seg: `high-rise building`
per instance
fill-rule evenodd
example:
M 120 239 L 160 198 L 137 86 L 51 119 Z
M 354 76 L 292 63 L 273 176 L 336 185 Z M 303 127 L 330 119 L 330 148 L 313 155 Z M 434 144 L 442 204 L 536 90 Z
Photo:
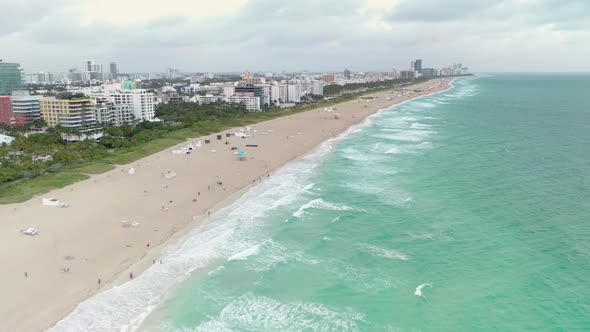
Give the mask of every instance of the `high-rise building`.
M 144 89 L 131 89 L 129 90 L 123 90 L 118 92 L 112 93 L 109 95 L 113 100 L 115 104 L 126 104 L 130 106 L 130 108 L 136 119 L 150 121 L 154 119 L 155 115 L 155 111 L 154 94 Z
M 80 69 L 81 72 L 90 72 L 94 71 L 95 67 L 94 60 L 86 60 L 82 62 L 82 65 Z
M 110 62 L 109 66 L 109 70 L 111 75 L 113 79 L 116 79 L 118 74 L 118 70 L 117 65 L 115 62 Z
M 25 123 L 23 119 L 17 119 L 14 115 L 12 111 L 11 99 L 10 96 L 0 96 L 0 123 L 2 124 L 13 125 L 17 125 L 17 122 L 22 122 L 21 125 Z
M 179 77 L 179 69 L 173 68 L 167 68 L 166 71 L 166 75 L 165 73 L 166 78 L 175 78 Z
M 251 111 L 260 111 L 261 109 L 261 101 L 260 97 L 248 96 L 241 96 L 235 95 L 233 96 L 225 98 L 228 103 L 244 104 L 246 110 Z
M 48 125 L 52 127 L 59 125 L 65 128 L 85 131 L 95 129 L 97 124 L 95 109 L 95 103 L 94 99 L 88 98 L 83 98 L 61 99 L 53 97 L 48 97 L 40 99 L 41 111 L 41 115 Z
M 326 83 L 330 83 L 335 82 L 335 75 L 330 73 L 331 74 L 325 74 L 323 75 L 323 79 Z
M 96 98 L 96 118 L 98 123 L 105 123 L 111 124 L 115 126 L 121 126 L 125 124 L 132 124 L 134 119 L 133 114 L 129 105 L 125 104 L 116 104 L 108 100 L 108 98 Z
M 314 95 L 323 95 L 323 82 L 318 80 L 319 81 L 313 81 L 312 84 L 312 92 L 310 92 Z
M 14 90 L 18 90 L 23 89 L 24 75 L 19 63 L 7 63 L 0 60 L 0 95 L 11 95 Z
M 290 102 L 300 102 L 301 100 L 301 85 L 297 83 L 290 83 L 287 88 L 288 100 Z
M 233 84 L 227 84 L 223 86 L 223 93 L 225 97 L 229 97 L 234 95 L 235 93 L 235 85 Z
M 236 87 L 235 85 L 234 95 L 239 96 L 245 96 L 258 97 L 262 100 L 263 97 L 262 88 L 251 83 L 239 83 Z
M 25 74 L 25 82 L 27 83 L 42 84 L 52 84 L 55 80 L 54 74 L 49 72 L 32 72 L 34 73 L 29 73 Z
M 351 74 L 350 70 L 346 69 L 344 71 L 344 76 L 346 79 L 350 79 L 351 78 Z
M 32 96 L 26 91 L 14 91 L 11 100 L 12 110 L 14 114 L 18 115 L 22 115 L 24 120 L 24 124 L 31 124 L 32 122 L 41 118 L 40 113 L 40 100 L 41 96 Z
M 418 72 L 421 72 L 422 68 L 422 60 L 420 59 L 418 59 L 414 61 L 414 64 L 413 69 Z
M 271 103 L 271 85 L 269 84 L 260 84 L 259 86 L 261 87 L 262 91 L 261 105 L 265 106 L 265 107 L 270 105 Z
M 424 76 L 427 77 L 431 77 L 438 76 L 438 72 L 436 69 L 432 68 L 421 68 L 423 69 L 419 72 Z
M 400 79 L 405 80 L 414 80 L 416 77 L 416 71 L 414 70 L 402 70 L 398 73 L 400 74 Z

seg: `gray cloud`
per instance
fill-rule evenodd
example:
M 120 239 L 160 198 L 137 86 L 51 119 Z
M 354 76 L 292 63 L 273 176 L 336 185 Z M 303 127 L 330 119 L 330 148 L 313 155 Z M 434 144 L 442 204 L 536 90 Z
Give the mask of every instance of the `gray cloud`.
M 168 66 L 176 66 L 184 70 L 221 71 L 250 70 L 340 70 L 346 67 L 356 70 L 382 70 L 394 67 L 407 67 L 411 59 L 423 57 L 427 66 L 442 66 L 454 61 L 463 61 L 480 70 L 511 70 L 524 68 L 507 60 L 517 54 L 525 59 L 542 58 L 538 61 L 526 61 L 542 69 L 577 63 L 588 66 L 584 60 L 590 56 L 590 47 L 581 41 L 590 38 L 590 1 L 580 0 L 483 1 L 467 0 L 401 0 L 390 10 L 366 10 L 366 0 L 305 0 L 295 1 L 251 0 L 237 12 L 222 17 L 194 18 L 190 12 L 122 25 L 99 22 L 82 24 L 74 11 L 63 2 L 57 7 L 53 1 L 24 0 L 15 4 L 0 0 L 0 4 L 10 12 L 10 19 L 0 19 L 0 52 L 31 70 L 63 70 L 75 66 L 83 59 L 102 61 L 117 60 L 124 71 L 159 71 Z M 563 55 L 573 58 L 563 62 Z M 561 50 L 540 53 L 539 50 Z
M 414 21 L 437 22 L 464 19 L 474 15 L 478 15 L 485 11 L 494 10 L 499 7 L 503 1 L 487 0 L 444 0 L 438 1 L 418 0 L 410 1 L 406 0 L 400 2 L 395 8 L 390 18 L 392 21 Z
M 21 30 L 31 23 L 36 22 L 52 15 L 60 6 L 62 2 L 61 0 L 52 1 L 40 0 L 20 1 L 0 0 L 0 37 L 7 34 L 17 32 Z

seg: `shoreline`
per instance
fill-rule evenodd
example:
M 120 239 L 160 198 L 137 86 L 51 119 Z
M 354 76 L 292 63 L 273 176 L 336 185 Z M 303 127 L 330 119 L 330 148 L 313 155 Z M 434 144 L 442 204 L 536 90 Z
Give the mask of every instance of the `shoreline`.
M 439 84 L 426 91 L 404 95 L 394 100 L 384 100 L 394 91 L 390 90 L 368 95 L 378 97 L 374 100 L 361 102 L 349 101 L 335 105 L 338 113 L 343 115 L 340 120 L 332 120 L 331 114 L 318 109 L 311 110 L 251 125 L 254 128 L 273 127 L 273 133 L 266 137 L 247 138 L 246 141 L 262 141 L 270 148 L 260 162 L 254 158 L 242 164 L 235 163 L 232 156 L 220 157 L 222 152 L 205 155 L 200 151 L 188 156 L 172 156 L 170 152 L 178 146 L 187 144 L 187 141 L 126 165 L 121 165 L 109 172 L 92 176 L 87 180 L 47 193 L 45 197 L 57 196 L 66 197 L 67 201 L 73 203 L 71 208 L 50 210 L 53 216 L 55 211 L 66 212 L 78 205 L 109 215 L 113 219 L 141 219 L 141 228 L 150 222 L 152 227 L 158 227 L 150 234 L 146 232 L 132 241 L 128 239 L 111 240 L 115 243 L 133 242 L 126 245 L 134 252 L 115 258 L 121 253 L 111 248 L 95 250 L 85 254 L 83 263 L 90 260 L 92 267 L 80 266 L 85 264 L 72 264 L 75 271 L 87 269 L 86 273 L 77 278 L 78 284 L 73 286 L 76 290 L 72 296 L 61 296 L 59 308 L 50 305 L 56 300 L 44 294 L 39 295 L 35 289 L 27 295 L 36 302 L 37 306 L 27 306 L 28 310 L 19 310 L 18 315 L 9 309 L 11 305 L 3 302 L 12 302 L 17 308 L 23 301 L 12 301 L 11 296 L 17 296 L 20 291 L 27 291 L 27 287 L 20 282 L 15 282 L 18 278 L 4 280 L 0 285 L 13 286 L 4 301 L 0 301 L 0 313 L 13 318 L 7 322 L 10 329 L 27 331 L 51 328 L 55 324 L 74 310 L 86 299 L 129 281 L 127 275 L 131 272 L 141 274 L 156 262 L 157 264 L 165 249 L 184 241 L 193 230 L 207 225 L 207 212 L 214 213 L 230 205 L 259 183 L 255 179 L 281 168 L 290 162 L 308 154 L 318 148 L 322 143 L 339 136 L 354 126 L 362 123 L 371 116 L 399 104 L 445 91 L 453 87 L 452 83 L 453 79 L 438 79 Z M 198 213 L 190 212 L 196 203 L 192 204 L 186 201 L 177 206 L 176 197 L 187 199 L 193 196 L 186 196 L 190 191 L 194 195 L 194 187 L 197 183 L 204 186 L 208 182 L 212 184 L 212 179 L 192 173 L 196 165 L 196 161 L 191 164 L 186 160 L 198 154 L 199 166 L 210 166 L 202 168 L 216 172 L 219 165 L 211 159 L 230 164 L 221 178 L 225 179 L 237 171 L 248 174 L 248 181 L 242 179 L 227 190 L 225 186 L 222 193 L 217 186 L 213 188 L 214 193 L 203 206 L 199 206 Z M 55 217 L 47 215 L 47 207 L 39 208 L 40 196 L 23 203 L 9 205 L 7 209 L 0 206 L 0 215 L 14 208 L 16 216 L 7 223 L 22 224 L 28 218 L 59 218 L 59 213 Z M 71 288 L 66 279 L 74 274 L 54 272 L 58 276 L 42 286 L 62 291 L 53 294 L 71 293 Z M 169 195 L 168 184 L 162 189 L 161 184 L 170 183 L 180 187 L 174 192 L 175 200 L 169 199 L 172 213 L 168 213 L 168 206 L 162 217 L 154 217 L 165 195 Z M 179 167 L 184 162 L 183 172 L 178 172 L 178 180 L 168 181 L 161 179 L 154 180 L 153 174 L 164 173 L 162 166 Z M 96 270 L 101 264 L 109 272 L 100 285 L 88 286 L 89 275 Z M 98 218 L 88 222 L 89 225 L 98 226 L 97 231 L 105 236 L 119 236 L 120 229 L 102 229 L 104 218 Z M 45 243 L 45 249 L 55 245 L 55 252 L 42 255 L 46 258 L 55 260 L 57 266 L 58 252 L 63 253 L 68 251 L 58 249 L 56 236 L 63 238 L 63 234 L 52 234 L 54 239 Z M 122 202 L 112 197 L 104 198 L 105 192 L 96 189 L 96 183 L 103 183 L 104 190 L 113 191 L 120 190 L 119 194 L 124 199 L 129 197 L 131 202 Z M 0 235 L 0 241 L 9 238 L 7 243 L 23 241 L 22 236 L 14 236 L 12 228 L 8 229 L 0 224 L 0 230 L 10 234 Z M 140 174 L 149 171 L 152 176 L 142 175 L 143 181 L 131 181 L 141 176 L 131 176 L 124 174 L 127 168 L 134 165 Z M 63 222 L 58 227 L 68 235 L 80 236 L 80 228 L 73 228 Z M 82 242 L 72 246 L 79 250 L 83 247 L 101 247 L 105 244 Z M 143 215 L 133 211 L 135 207 L 132 203 L 136 203 L 152 210 Z M 159 180 L 160 188 L 144 189 L 143 195 L 134 186 L 140 185 L 145 186 L 152 185 Z M 23 324 L 25 320 L 35 314 L 35 309 L 43 305 L 44 314 Z M 103 209 L 93 207 L 94 200 L 106 199 Z M 279 137 L 288 142 L 292 151 L 282 151 L 285 145 L 277 141 Z M 157 191 L 156 195 L 159 202 L 155 210 L 153 199 L 145 198 L 152 195 L 152 190 Z M 89 196 L 89 198 L 79 197 L 75 199 L 71 193 L 75 190 Z M 114 256 L 101 262 L 93 262 L 105 254 Z M 56 267 L 47 265 L 40 272 L 49 272 Z M 51 226 L 45 225 L 40 231 L 42 236 L 50 232 L 42 232 Z M 417 86 L 430 86 L 434 81 L 421 83 Z M 88 215 L 78 211 L 78 220 Z M 166 222 L 166 226 L 153 226 L 159 222 Z M 148 248 L 141 247 L 136 249 L 142 243 L 148 243 Z M 26 239 L 27 240 L 41 240 L 40 236 Z M 277 159 L 272 153 L 281 154 Z M 285 139 L 282 138 L 284 133 L 289 133 Z M 262 152 L 265 147 L 252 153 Z M 241 169 L 247 164 L 248 171 Z M 36 211 L 27 213 L 26 208 Z M 159 233 L 160 228 L 164 228 L 164 232 Z M 318 122 L 312 125 L 310 121 Z M 273 143 L 278 146 L 270 147 Z M 198 148 L 204 150 L 209 147 Z M 178 183 L 179 179 L 185 182 Z M 22 275 L 19 269 L 20 280 Z M 222 133 L 232 132 L 227 130 Z M 254 177 L 254 182 L 249 181 Z M 211 193 L 210 188 L 206 193 Z M 158 232 L 155 237 L 153 232 Z M 300 122 L 298 128 L 296 122 Z M 215 137 L 215 134 L 207 136 Z M 19 265 L 14 263 L 12 267 Z M 305 135 L 301 135 L 306 130 Z

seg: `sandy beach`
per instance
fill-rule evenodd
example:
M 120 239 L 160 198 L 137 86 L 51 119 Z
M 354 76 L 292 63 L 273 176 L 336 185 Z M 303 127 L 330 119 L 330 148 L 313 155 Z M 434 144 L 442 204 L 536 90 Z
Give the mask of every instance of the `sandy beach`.
M 442 91 L 450 87 L 451 78 L 433 80 L 410 87 L 402 91 L 389 90 L 365 96 L 375 98 L 344 102 L 333 106 L 334 110 L 316 109 L 251 125 L 249 130 L 244 128 L 245 138 L 225 135 L 239 132 L 241 128 L 236 128 L 219 133 L 221 140 L 214 135 L 193 139 L 127 165 L 120 165 L 111 171 L 93 176 L 86 180 L 32 199 L 23 203 L 0 206 L 0 233 L 2 272 L 0 276 L 0 318 L 0 331 L 39 331 L 49 328 L 75 308 L 81 301 L 113 285 L 130 279 L 130 272 L 135 277 L 152 264 L 160 264 L 159 250 L 199 223 L 207 222 L 208 215 L 229 202 L 249 187 L 273 175 L 273 171 L 293 159 L 305 154 L 327 139 L 335 136 L 379 110 L 413 98 Z M 173 154 L 172 151 L 195 141 L 202 141 L 203 145 L 192 150 L 191 154 Z M 53 197 L 69 205 L 65 208 L 42 205 L 42 197 Z M 33 226 L 40 231 L 36 236 L 23 235 L 20 230 Z M 235 151 L 246 151 L 245 160 L 238 160 Z

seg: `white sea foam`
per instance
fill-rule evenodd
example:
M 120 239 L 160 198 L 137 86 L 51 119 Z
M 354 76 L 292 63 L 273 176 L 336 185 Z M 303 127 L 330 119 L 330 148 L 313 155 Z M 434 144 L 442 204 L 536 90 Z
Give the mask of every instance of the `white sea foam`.
M 432 284 L 430 283 L 426 283 L 422 284 L 417 287 L 416 286 L 415 293 L 413 293 L 417 296 L 421 297 L 423 296 L 422 289 L 426 286 L 432 287 Z
M 329 237 L 325 236 L 321 239 L 324 241 L 333 241 L 333 239 Z
M 421 240 L 431 240 L 435 239 L 435 235 L 428 233 L 421 234 L 410 232 L 407 234 L 411 236 L 410 237 Z
M 209 276 L 214 275 L 224 270 L 226 268 L 222 265 L 220 266 L 214 270 L 209 272 L 208 273 Z
M 384 154 L 413 154 L 418 153 L 422 150 L 431 149 L 433 146 L 431 142 L 422 142 L 418 144 L 410 144 L 404 143 L 398 144 L 394 144 L 382 142 L 378 142 L 371 148 L 371 152 L 375 153 Z
M 335 218 L 331 220 L 331 224 L 332 223 L 336 222 L 340 220 L 340 216 L 336 217 Z
M 423 140 L 436 132 L 433 131 L 425 130 L 400 130 L 394 133 L 386 134 L 377 134 L 373 136 L 375 137 L 390 140 L 408 142 L 418 142 Z
M 431 127 L 432 127 L 432 125 L 424 124 L 416 122 L 411 125 L 410 128 L 415 129 L 427 129 Z
M 399 251 L 392 249 L 383 248 L 372 245 L 366 244 L 362 244 L 361 247 L 366 251 L 371 254 L 375 256 L 391 259 L 401 260 L 405 261 L 409 260 L 409 257 L 405 254 Z
M 436 107 L 436 104 L 429 102 L 419 101 L 417 101 L 411 104 L 414 109 L 427 108 L 432 108 Z
M 413 197 L 408 193 L 402 190 L 393 190 L 391 191 L 384 191 L 382 195 L 379 196 L 379 200 L 383 203 L 393 206 L 400 207 L 406 207 L 413 202 Z
M 227 261 L 242 260 L 246 260 L 251 256 L 258 254 L 260 250 L 260 245 L 262 244 L 257 244 L 232 256 L 227 259 Z
M 239 260 L 244 268 L 258 272 L 262 272 L 267 271 L 273 268 L 277 265 L 291 261 L 295 261 L 312 265 L 319 263 L 319 261 L 309 256 L 298 250 L 284 247 L 283 245 L 275 241 L 269 239 L 238 254 L 236 258 L 227 260 Z
M 393 206 L 401 207 L 405 207 L 413 201 L 411 194 L 399 188 L 383 187 L 378 187 L 369 183 L 363 182 L 348 182 L 343 184 L 343 187 L 349 188 L 355 191 L 363 194 L 376 195 L 379 201 L 385 204 Z
M 218 315 L 198 326 L 194 331 L 229 331 L 238 330 L 259 331 L 263 330 L 270 331 L 348 331 L 360 329 L 358 324 L 364 322 L 364 315 L 356 312 L 351 309 L 335 310 L 318 303 L 304 302 L 290 302 L 286 303 L 267 297 L 247 294 L 237 298 L 225 306 Z
M 345 205 L 340 205 L 326 201 L 320 198 L 310 201 L 303 205 L 295 212 L 293 214 L 294 217 L 299 218 L 303 217 L 309 209 L 320 209 L 327 210 L 342 211 L 346 211 L 353 210 L 353 208 Z
M 400 154 L 404 153 L 405 150 L 400 147 L 396 146 L 392 147 L 383 153 L 388 154 Z

